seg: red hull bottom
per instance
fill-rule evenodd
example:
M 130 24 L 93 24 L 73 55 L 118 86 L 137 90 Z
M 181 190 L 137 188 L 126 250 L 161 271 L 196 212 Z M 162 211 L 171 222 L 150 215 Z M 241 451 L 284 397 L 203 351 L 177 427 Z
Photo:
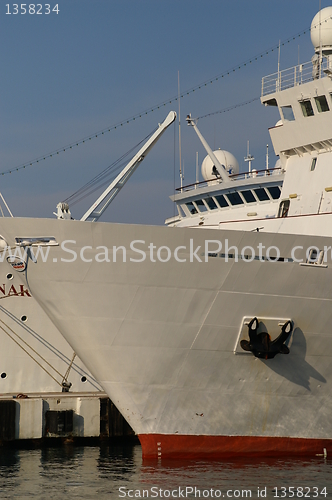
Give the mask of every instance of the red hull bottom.
M 272 457 L 286 455 L 308 455 L 312 456 L 328 454 L 332 454 L 332 439 L 317 439 L 274 437 L 238 436 L 171 435 L 155 434 L 142 434 L 138 436 L 142 446 L 142 452 L 143 458 L 190 458 L 244 456 L 249 453 L 252 456 L 259 456 Z

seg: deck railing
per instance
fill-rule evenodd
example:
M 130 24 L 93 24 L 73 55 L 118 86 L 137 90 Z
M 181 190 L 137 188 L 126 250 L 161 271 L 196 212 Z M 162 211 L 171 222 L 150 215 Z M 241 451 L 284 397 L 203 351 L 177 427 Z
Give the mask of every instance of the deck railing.
M 259 177 L 263 177 L 280 175 L 284 173 L 283 169 L 279 167 L 275 168 L 267 169 L 242 173 L 229 175 L 230 179 L 235 180 L 241 180 Z M 191 184 L 187 185 L 183 187 L 176 188 L 176 191 L 181 192 L 185 192 L 193 190 L 199 188 L 211 185 L 212 181 L 214 185 L 220 184 L 224 184 L 226 186 L 220 179 L 214 178 L 209 180 Z
M 324 57 L 321 64 L 319 62 L 319 57 L 314 63 L 312 61 L 297 65 L 291 68 L 286 69 L 270 75 L 263 77 L 262 82 L 261 97 L 303 84 L 313 80 L 321 78 L 328 74 L 332 74 L 332 61 L 328 58 Z

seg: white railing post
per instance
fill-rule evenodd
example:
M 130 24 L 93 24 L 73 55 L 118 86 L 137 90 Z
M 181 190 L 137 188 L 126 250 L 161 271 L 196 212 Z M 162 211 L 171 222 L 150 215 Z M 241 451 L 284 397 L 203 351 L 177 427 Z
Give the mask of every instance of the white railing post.
M 312 64 L 311 61 L 299 64 L 290 68 L 280 71 L 262 78 L 262 97 L 280 91 L 284 89 L 300 85 L 312 80 Z M 323 71 L 326 66 L 332 66 L 329 60 L 321 62 L 319 70 L 321 75 L 323 75 Z

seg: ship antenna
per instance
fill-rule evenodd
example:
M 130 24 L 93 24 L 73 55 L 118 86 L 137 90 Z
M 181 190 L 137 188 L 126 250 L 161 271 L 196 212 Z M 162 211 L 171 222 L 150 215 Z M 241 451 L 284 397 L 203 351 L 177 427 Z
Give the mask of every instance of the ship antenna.
M 249 167 L 248 169 L 250 174 L 251 172 L 251 164 L 254 159 L 254 158 L 249 152 L 249 139 L 247 142 L 247 155 L 244 159 L 244 161 L 249 162 Z
M 178 101 L 179 121 L 179 159 L 180 179 L 180 183 L 181 191 L 182 193 L 183 181 L 183 177 L 181 163 L 182 165 L 181 152 L 181 129 L 180 110 L 180 81 L 179 70 L 178 73 Z
M 281 42 L 279 39 L 278 56 L 278 91 L 282 90 L 281 89 L 280 86 L 281 88 L 281 84 L 280 67 L 280 54 L 281 46 Z

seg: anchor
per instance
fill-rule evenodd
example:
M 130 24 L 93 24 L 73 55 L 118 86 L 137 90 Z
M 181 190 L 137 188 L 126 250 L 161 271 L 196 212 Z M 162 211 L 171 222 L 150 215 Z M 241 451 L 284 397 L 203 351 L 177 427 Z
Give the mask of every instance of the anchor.
M 271 341 L 271 338 L 268 332 L 257 333 L 259 322 L 255 316 L 248 324 L 249 334 L 249 341 L 245 340 L 241 340 L 240 344 L 242 349 L 246 351 L 251 351 L 255 357 L 266 359 L 273 359 L 278 353 L 287 354 L 290 352 L 288 347 L 284 344 L 290 335 L 293 329 L 292 323 L 289 319 L 282 327 L 280 335 L 275 340 Z

